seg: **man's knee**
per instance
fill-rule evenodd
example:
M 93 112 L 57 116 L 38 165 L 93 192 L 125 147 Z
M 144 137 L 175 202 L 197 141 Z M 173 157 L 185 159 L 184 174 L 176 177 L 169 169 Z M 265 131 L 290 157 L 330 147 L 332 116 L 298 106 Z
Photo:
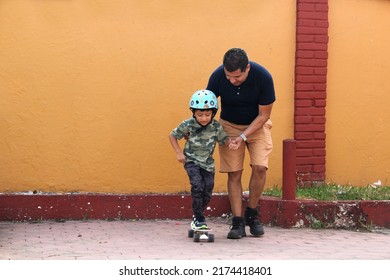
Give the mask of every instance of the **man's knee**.
M 242 171 L 237 171 L 233 172 L 229 172 L 228 175 L 228 180 L 231 182 L 239 182 L 241 181 Z
M 263 173 L 267 171 L 267 167 L 260 165 L 252 165 L 252 169 L 254 172 Z
M 266 176 L 267 168 L 265 166 L 257 165 L 253 165 L 252 168 L 252 173 L 257 176 L 260 177 L 264 177 Z

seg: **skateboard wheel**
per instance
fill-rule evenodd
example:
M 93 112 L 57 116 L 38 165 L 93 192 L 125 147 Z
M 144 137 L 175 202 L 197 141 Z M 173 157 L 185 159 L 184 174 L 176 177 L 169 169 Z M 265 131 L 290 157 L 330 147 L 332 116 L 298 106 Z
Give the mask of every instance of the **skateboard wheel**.
M 208 237 L 208 242 L 214 242 L 214 234 L 209 234 Z
M 194 230 L 190 229 L 189 231 L 188 229 L 188 236 L 189 238 L 193 238 L 194 234 Z
M 194 238 L 193 241 L 196 242 L 200 242 L 200 234 L 196 233 L 195 233 L 193 237 Z

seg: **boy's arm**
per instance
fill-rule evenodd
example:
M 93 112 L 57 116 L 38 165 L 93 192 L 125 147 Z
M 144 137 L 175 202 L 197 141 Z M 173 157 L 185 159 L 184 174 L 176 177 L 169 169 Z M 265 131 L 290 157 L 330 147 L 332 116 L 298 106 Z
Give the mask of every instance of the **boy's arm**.
M 218 137 L 222 139 L 222 140 L 218 142 L 222 145 L 224 145 L 228 146 L 230 150 L 237 150 L 239 146 L 236 142 L 232 141 L 233 140 L 229 137 L 228 137 L 226 133 L 222 127 L 223 126 L 220 126 L 219 133 Z
M 185 163 L 186 158 L 185 157 L 181 148 L 178 143 L 177 139 L 171 134 L 170 133 L 169 138 L 170 142 L 176 154 L 177 160 L 181 163 Z

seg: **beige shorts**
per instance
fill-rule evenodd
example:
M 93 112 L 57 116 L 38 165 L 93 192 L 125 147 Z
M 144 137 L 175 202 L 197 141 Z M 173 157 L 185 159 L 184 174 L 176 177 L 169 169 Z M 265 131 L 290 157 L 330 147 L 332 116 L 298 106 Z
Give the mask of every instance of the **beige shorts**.
M 259 130 L 247 137 L 247 141 L 242 143 L 238 150 L 229 150 L 228 145 L 219 145 L 220 161 L 220 172 L 226 173 L 227 172 L 231 172 L 243 170 L 245 155 L 245 149 L 248 149 L 250 160 L 250 165 L 258 165 L 268 167 L 269 156 L 273 148 L 273 144 L 271 134 L 272 123 L 270 119 Z M 221 119 L 219 121 L 223 127 L 227 135 L 232 138 L 236 137 L 243 133 L 249 125 L 237 125 Z

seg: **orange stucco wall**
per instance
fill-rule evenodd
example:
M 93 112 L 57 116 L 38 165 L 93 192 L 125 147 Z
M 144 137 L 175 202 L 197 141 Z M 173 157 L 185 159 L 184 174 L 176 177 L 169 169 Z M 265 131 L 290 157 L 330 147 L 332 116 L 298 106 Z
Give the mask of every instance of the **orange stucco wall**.
M 382 184 L 390 185 L 390 114 L 389 110 L 390 102 L 390 38 L 389 34 L 390 26 L 390 1 L 329 0 L 329 47 L 327 101 L 327 120 L 326 124 L 327 138 L 327 175 L 328 181 L 344 184 L 365 185 L 381 180 Z
M 295 1 L 232 1 L 228 0 L 206 1 L 94 1 L 52 1 L 8 0 L 0 3 L 0 162 L 0 192 L 13 192 L 35 190 L 46 192 L 102 192 L 125 193 L 171 192 L 189 191 L 188 179 L 181 165 L 177 163 L 168 139 L 169 132 L 182 120 L 189 116 L 188 99 L 195 90 L 205 87 L 210 73 L 221 63 L 223 52 L 232 47 L 241 47 L 247 50 L 251 59 L 260 63 L 270 70 L 274 77 L 277 98 L 272 115 L 273 123 L 274 151 L 271 158 L 267 186 L 282 185 L 282 140 L 293 137 L 295 24 Z M 327 176 L 332 182 L 362 184 L 380 179 L 385 182 L 389 174 L 390 159 L 388 149 L 390 136 L 388 106 L 390 100 L 389 59 L 389 39 L 386 33 L 390 26 L 388 1 L 341 1 L 330 1 L 329 15 L 330 27 L 327 118 Z M 217 173 L 215 191 L 226 192 L 226 175 Z M 244 185 L 248 183 L 249 167 L 245 171 Z
M 168 134 L 183 119 L 189 117 L 188 100 L 195 90 L 205 87 L 210 73 L 221 63 L 223 54 L 229 48 L 238 46 L 246 49 L 252 59 L 261 63 L 271 71 L 275 78 L 278 101 L 274 108 L 275 130 L 275 151 L 272 158 L 268 184 L 279 184 L 281 179 L 281 139 L 292 136 L 293 91 L 295 3 L 283 1 L 124 1 L 36 1 L 2 1 L 0 11 L 0 55 L 2 59 L 0 66 L 0 135 L 0 191 L 89 192 L 123 192 L 128 193 L 189 191 L 188 178 L 176 158 L 168 141 Z M 226 175 L 216 174 L 216 191 L 225 192 Z

